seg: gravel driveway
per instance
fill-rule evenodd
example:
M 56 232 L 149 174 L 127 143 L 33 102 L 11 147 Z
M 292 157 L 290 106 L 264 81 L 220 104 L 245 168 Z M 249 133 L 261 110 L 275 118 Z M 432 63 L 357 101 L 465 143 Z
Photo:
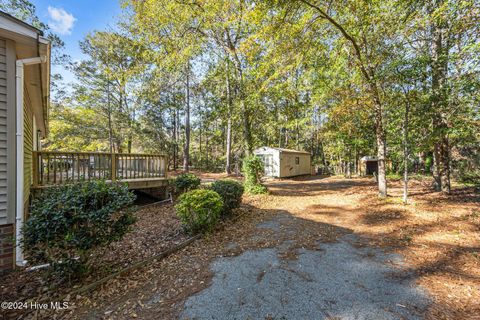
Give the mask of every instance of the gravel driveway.
M 359 246 L 357 237 L 348 233 L 334 243 L 319 243 L 316 250 L 297 248 L 295 257 L 285 258 L 281 254 L 295 245 L 294 240 L 287 240 L 275 248 L 255 250 L 249 250 L 236 257 L 223 257 L 214 261 L 210 268 L 214 274 L 211 286 L 187 299 L 181 319 L 370 319 L 420 319 L 423 312 L 429 304 L 429 298 L 422 289 L 414 285 L 414 277 L 403 264 L 401 257 L 367 246 Z M 285 216 L 279 215 L 274 218 L 257 226 L 259 228 L 270 228 L 280 233 L 285 231 L 280 226 L 285 223 Z

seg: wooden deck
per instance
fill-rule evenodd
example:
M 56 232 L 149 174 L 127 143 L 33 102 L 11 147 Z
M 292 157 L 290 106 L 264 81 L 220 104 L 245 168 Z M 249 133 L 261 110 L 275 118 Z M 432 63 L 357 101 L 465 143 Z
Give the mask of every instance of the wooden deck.
M 168 156 L 164 154 L 142 154 L 120 153 L 80 152 L 37 151 L 33 153 L 33 180 L 32 187 L 38 189 L 55 186 L 95 180 L 104 180 L 108 182 L 113 182 L 118 181 L 127 183 L 130 189 L 158 188 L 168 184 L 168 179 L 167 175 L 168 167 Z

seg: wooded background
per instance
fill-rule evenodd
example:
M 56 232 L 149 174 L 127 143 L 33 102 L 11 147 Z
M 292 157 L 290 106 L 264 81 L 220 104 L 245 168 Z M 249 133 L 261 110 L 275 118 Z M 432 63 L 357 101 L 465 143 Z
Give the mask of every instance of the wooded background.
M 204 170 L 234 170 L 235 164 L 257 147 L 265 145 L 311 151 L 313 163 L 338 173 L 357 170 L 361 156 L 379 157 L 379 194 L 386 194 L 385 159 L 392 162 L 391 172 L 402 173 L 405 167 L 418 174 L 433 174 L 437 189 L 449 192 L 452 177 L 466 181 L 478 181 L 480 176 L 480 118 L 479 114 L 480 2 L 473 0 L 434 0 L 420 1 L 402 0 L 340 1 L 284 0 L 254 1 L 245 0 L 215 1 L 211 0 L 179 1 L 164 0 L 122 1 L 123 12 L 111 29 L 92 31 L 80 44 L 88 59 L 74 63 L 61 54 L 62 43 L 35 14 L 35 7 L 27 1 L 0 1 L 2 9 L 46 31 L 55 42 L 55 62 L 67 66 L 76 76 L 76 83 L 65 84 L 59 75 L 54 76 L 49 138 L 43 144 L 48 150 L 135 152 L 165 152 L 171 155 L 171 169 L 191 166 Z

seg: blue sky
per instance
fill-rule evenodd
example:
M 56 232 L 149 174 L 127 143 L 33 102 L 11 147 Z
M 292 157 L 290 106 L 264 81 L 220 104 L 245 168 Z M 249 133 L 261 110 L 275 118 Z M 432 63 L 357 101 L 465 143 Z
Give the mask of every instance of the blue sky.
M 65 43 L 66 49 L 66 53 L 70 55 L 73 61 L 83 58 L 79 47 L 79 42 L 90 32 L 96 30 L 104 30 L 110 26 L 114 27 L 116 20 L 121 11 L 119 0 L 30 0 L 37 7 L 37 14 L 42 21 L 47 22 L 50 26 L 62 39 Z M 69 82 L 74 80 L 73 76 L 64 70 L 58 68 L 54 68 L 53 72 L 61 73 L 64 77 L 65 81 Z

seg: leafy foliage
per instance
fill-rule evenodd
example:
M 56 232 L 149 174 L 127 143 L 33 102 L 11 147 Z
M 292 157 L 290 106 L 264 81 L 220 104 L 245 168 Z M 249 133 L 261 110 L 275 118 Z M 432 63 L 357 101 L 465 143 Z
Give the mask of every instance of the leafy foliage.
M 195 190 L 189 191 L 179 196 L 178 203 L 175 208 L 178 216 L 187 232 L 193 234 L 207 232 L 211 231 L 218 221 L 222 211 L 223 211 L 223 202 L 221 196 L 214 191 L 205 189 L 199 189 Z
M 77 79 L 71 88 L 64 88 L 65 97 L 52 104 L 50 140 L 45 143 L 46 148 L 108 151 L 169 152 L 172 166 L 176 169 L 180 158 L 190 158 L 190 164 L 197 168 L 215 171 L 230 169 L 239 170 L 240 159 L 256 147 L 264 145 L 311 151 L 313 163 L 334 173 L 346 173 L 348 167 L 359 173 L 359 159 L 385 150 L 393 172 L 400 173 L 404 168 L 419 174 L 433 174 L 448 186 L 449 175 L 456 179 L 479 170 L 480 121 L 478 90 L 480 86 L 478 55 L 480 34 L 478 20 L 479 4 L 477 0 L 451 1 L 408 1 L 404 0 L 327 2 L 309 0 L 235 1 L 212 1 L 124 0 L 122 18 L 112 31 L 98 31 L 87 35 L 80 45 L 85 58 L 70 66 Z M 29 0 L 2 0 L 0 8 L 44 30 L 49 26 L 40 22 Z M 192 101 L 191 120 L 187 122 L 187 101 Z M 185 133 L 191 126 L 191 138 Z
M 245 178 L 245 189 L 247 193 L 254 194 L 260 194 L 267 193 L 268 189 L 261 183 L 260 179 L 263 174 L 264 170 L 263 162 L 259 157 L 255 156 L 248 156 L 243 161 L 243 165 L 242 170 L 244 174 Z
M 242 184 L 237 181 L 229 179 L 223 180 L 218 180 L 211 184 L 210 189 L 218 193 L 222 197 L 224 205 L 224 213 L 229 214 L 231 210 L 239 207 L 241 203 L 243 194 L 244 192 L 244 188 Z
M 191 173 L 185 173 L 176 177 L 175 182 L 175 187 L 178 193 L 179 192 L 186 192 L 191 190 L 196 189 L 200 186 L 201 182 L 200 178 Z
M 260 194 L 264 194 L 268 193 L 268 189 L 265 185 L 261 184 L 257 184 L 253 185 L 247 185 L 246 189 L 247 193 L 249 193 L 255 195 Z
M 23 229 L 23 246 L 31 261 L 38 262 L 50 263 L 55 271 L 67 277 L 79 276 L 88 270 L 88 258 L 90 251 L 96 247 L 106 245 L 114 241 L 121 239 L 135 221 L 132 211 L 132 205 L 136 196 L 128 190 L 127 186 L 119 184 L 108 184 L 103 181 L 96 181 L 50 188 L 42 192 L 33 202 L 31 208 L 31 215 Z

